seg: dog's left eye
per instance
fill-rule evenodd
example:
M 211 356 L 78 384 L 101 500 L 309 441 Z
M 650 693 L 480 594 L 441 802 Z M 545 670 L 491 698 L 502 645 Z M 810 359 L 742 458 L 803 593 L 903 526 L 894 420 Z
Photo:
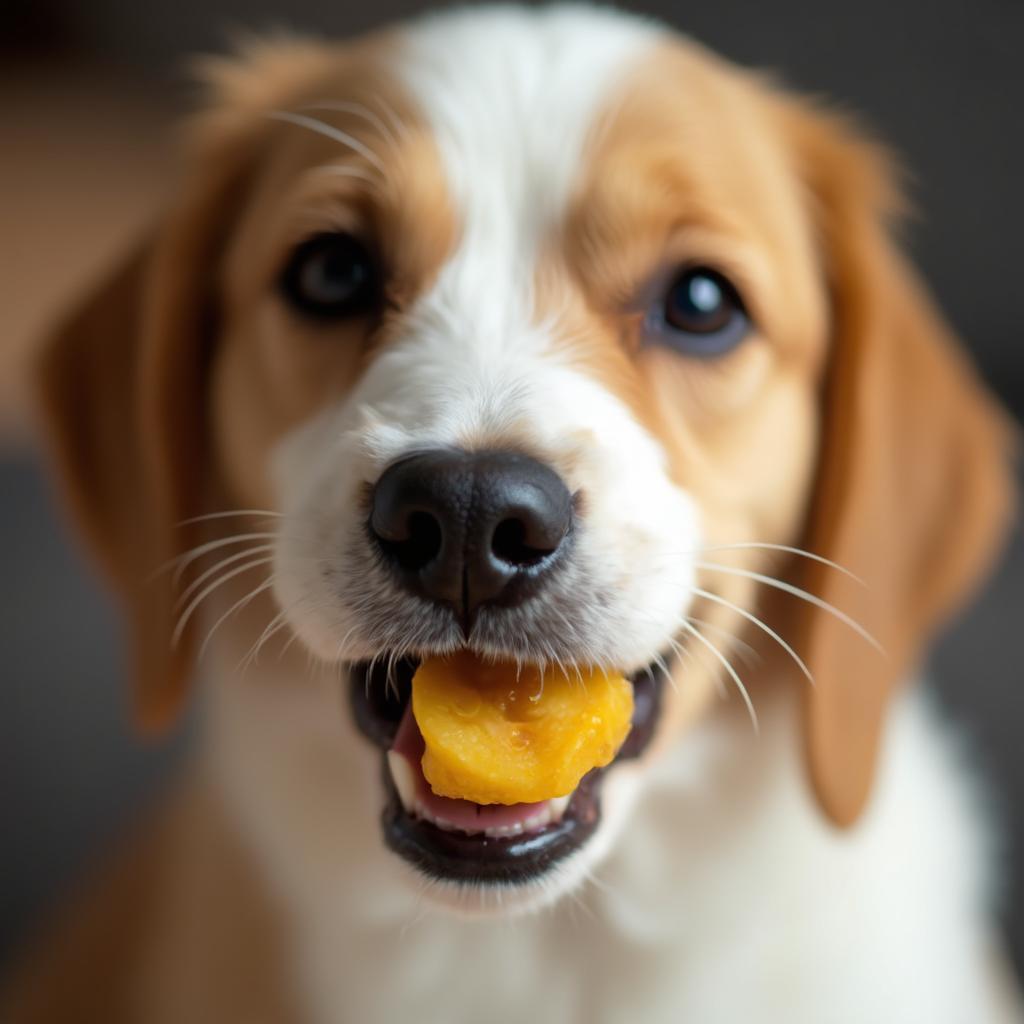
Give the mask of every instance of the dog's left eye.
M 374 261 L 366 246 L 352 235 L 345 233 L 324 233 L 313 237 L 300 244 L 292 253 L 280 277 L 280 289 L 286 300 L 300 312 L 320 318 L 338 318 L 359 315 L 372 311 L 378 301 L 380 293 L 379 275 Z
M 651 340 L 674 348 L 686 354 L 707 357 L 722 355 L 740 343 L 749 331 L 750 322 L 741 298 L 733 285 L 720 273 L 710 268 L 697 266 L 684 269 L 673 278 L 667 292 L 648 312 L 645 323 L 645 332 Z

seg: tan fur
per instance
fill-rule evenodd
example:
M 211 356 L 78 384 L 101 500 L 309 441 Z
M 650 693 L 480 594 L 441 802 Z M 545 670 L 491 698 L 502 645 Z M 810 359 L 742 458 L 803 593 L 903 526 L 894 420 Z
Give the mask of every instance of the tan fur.
M 574 310 L 563 331 L 580 364 L 621 397 L 670 449 L 675 479 L 698 499 L 711 543 L 746 537 L 802 545 L 859 575 L 867 589 L 816 563 L 796 561 L 782 574 L 848 612 L 881 640 L 886 658 L 825 611 L 803 605 L 798 648 L 819 683 L 807 698 L 807 757 L 815 789 L 827 813 L 840 825 L 854 822 L 868 800 L 887 691 L 912 670 L 933 630 L 964 600 L 986 569 L 1010 518 L 1009 425 L 982 390 L 910 271 L 887 238 L 885 218 L 898 201 L 887 159 L 840 120 L 780 95 L 695 48 L 672 46 L 646 64 L 596 134 L 592 157 L 560 248 L 543 267 L 540 293 L 550 307 Z M 684 264 L 711 265 L 736 281 L 755 323 L 755 335 L 732 355 L 705 363 L 656 346 L 636 353 L 637 308 L 672 269 Z M 705 571 L 700 586 L 749 607 L 750 583 Z M 710 560 L 763 572 L 772 565 L 763 553 L 710 554 Z M 697 614 L 736 626 L 735 617 L 707 603 Z M 819 399 L 822 368 L 827 365 L 828 387 Z
M 145 1021 L 149 1024 L 219 1024 L 227 1020 L 243 1020 L 257 1024 L 289 1024 L 294 1003 L 287 978 L 286 922 L 270 898 L 216 797 L 204 788 L 184 786 L 155 821 L 151 821 L 91 883 L 90 887 L 65 913 L 61 926 L 41 933 L 16 964 L 16 983 L 0 1001 L 0 1019 L 19 1024 L 77 1021 L 116 1024 Z
M 587 166 L 561 236 L 553 243 L 540 270 L 537 293 L 541 313 L 559 312 L 562 342 L 579 365 L 620 397 L 670 452 L 672 478 L 698 500 L 709 546 L 748 537 L 786 544 L 798 536 L 810 484 L 817 434 L 816 392 L 827 348 L 827 300 L 818 267 L 813 232 L 800 182 L 792 174 L 786 142 L 762 114 L 759 81 L 738 74 L 696 46 L 666 46 L 631 77 L 592 139 Z M 738 285 L 755 323 L 755 334 L 737 352 L 718 360 L 687 359 L 658 346 L 640 346 L 642 312 L 668 284 L 679 265 L 715 266 Z M 702 643 L 684 638 L 688 650 L 705 666 L 700 674 L 687 665 L 686 697 L 709 692 L 721 667 Z M 754 586 L 747 580 L 707 571 L 700 574 L 701 587 L 749 608 Z M 777 571 L 779 559 L 750 550 L 709 552 L 709 560 L 756 571 Z M 693 614 L 716 628 L 745 632 L 738 616 L 714 602 L 699 601 Z M 756 153 L 758 176 L 741 171 Z M 764 635 L 748 629 L 748 640 L 760 647 Z
M 379 119 L 379 125 L 347 110 L 311 109 L 307 113 L 353 136 L 387 163 L 386 174 L 332 140 L 299 126 L 283 124 L 274 128 L 274 157 L 263 163 L 223 264 L 224 328 L 213 366 L 212 415 L 224 507 L 274 507 L 266 476 L 269 449 L 289 430 L 347 391 L 379 346 L 386 343 L 393 319 L 428 287 L 454 242 L 456 227 L 436 148 L 409 98 L 377 69 L 371 58 L 365 56 L 306 87 L 303 98 L 309 104 L 339 96 Z M 286 309 L 273 285 L 291 247 L 304 237 L 327 230 L 348 230 L 371 241 L 390 272 L 388 291 L 389 310 L 382 323 L 363 322 L 324 326 L 309 322 Z M 356 168 L 371 181 L 331 173 L 338 168 Z M 304 110 L 302 98 L 291 106 Z

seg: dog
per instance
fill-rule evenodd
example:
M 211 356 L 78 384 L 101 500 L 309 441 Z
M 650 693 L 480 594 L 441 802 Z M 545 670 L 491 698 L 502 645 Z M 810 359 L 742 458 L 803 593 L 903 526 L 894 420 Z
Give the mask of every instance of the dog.
M 210 100 L 191 126 L 181 196 L 137 250 L 61 329 L 40 362 L 43 421 L 68 508 L 127 617 L 135 719 L 148 734 L 168 729 L 190 698 L 201 705 L 197 756 L 170 807 L 25 972 L 10 1020 L 420 1022 L 972 1022 L 1021 1020 L 1021 1003 L 995 936 L 991 824 L 969 763 L 915 681 L 929 639 L 983 579 L 1011 519 L 1013 434 L 890 235 L 903 204 L 890 157 L 852 122 L 635 15 L 574 7 L 457 9 L 345 44 L 270 38 L 203 65 Z M 560 800 L 492 808 L 433 795 L 416 761 L 395 750 L 418 664 L 461 651 L 557 674 L 599 665 L 632 681 L 633 728 L 615 760 Z

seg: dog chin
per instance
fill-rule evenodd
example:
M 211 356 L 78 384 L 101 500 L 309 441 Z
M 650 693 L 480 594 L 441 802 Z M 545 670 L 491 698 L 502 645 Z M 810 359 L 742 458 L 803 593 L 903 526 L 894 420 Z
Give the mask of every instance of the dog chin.
M 620 777 L 607 780 L 602 823 L 591 837 L 577 850 L 528 880 L 515 883 L 464 881 L 433 877 L 403 860 L 399 862 L 401 877 L 414 892 L 419 906 L 428 907 L 461 920 L 475 921 L 526 916 L 543 911 L 580 890 L 611 851 L 621 833 L 636 791 L 635 770 L 625 769 Z
M 463 920 L 476 921 L 496 918 L 524 916 L 544 910 L 581 887 L 588 877 L 590 862 L 594 860 L 585 848 L 530 882 L 516 884 L 461 882 L 427 878 L 415 868 L 405 867 L 403 873 L 416 890 L 419 903 Z

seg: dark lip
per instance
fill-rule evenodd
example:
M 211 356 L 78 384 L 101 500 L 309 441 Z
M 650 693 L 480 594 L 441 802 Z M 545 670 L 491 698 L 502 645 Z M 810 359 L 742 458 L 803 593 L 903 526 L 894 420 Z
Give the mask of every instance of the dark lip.
M 560 822 L 525 836 L 497 838 L 446 831 L 405 812 L 385 766 L 384 776 L 388 797 L 382 817 L 385 844 L 431 879 L 473 885 L 523 885 L 540 876 L 555 864 L 580 848 L 595 831 L 600 820 L 599 790 L 601 773 L 595 770 L 583 778 Z
M 595 769 L 581 780 L 561 820 L 529 835 L 497 838 L 446 831 L 410 815 L 401 804 L 383 756 L 392 744 L 411 690 L 411 681 L 417 661 L 403 658 L 392 666 L 389 686 L 387 659 L 357 664 L 350 669 L 350 701 L 356 724 L 362 733 L 382 751 L 382 770 L 386 799 L 381 821 L 385 845 L 431 879 L 473 885 L 528 885 L 556 864 L 580 849 L 595 832 L 601 820 L 600 789 L 605 773 L 620 762 L 639 757 L 649 744 L 657 725 L 666 677 L 664 669 L 653 665 L 631 676 L 634 689 L 634 712 L 632 729 L 614 761 L 604 769 Z

